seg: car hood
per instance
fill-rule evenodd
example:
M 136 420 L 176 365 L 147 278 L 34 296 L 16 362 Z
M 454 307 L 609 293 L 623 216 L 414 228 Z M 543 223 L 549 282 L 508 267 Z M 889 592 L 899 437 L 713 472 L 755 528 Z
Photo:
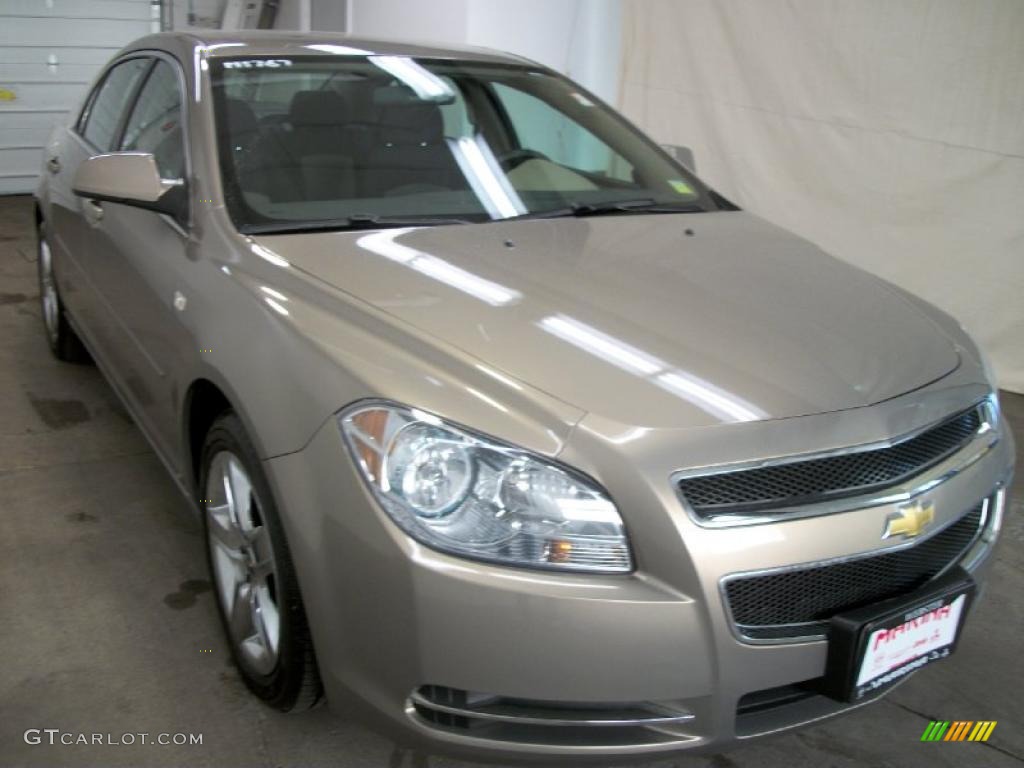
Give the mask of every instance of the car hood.
M 489 398 L 500 408 L 502 388 L 527 383 L 581 409 L 624 424 L 641 427 L 684 427 L 797 416 L 870 405 L 919 388 L 949 373 L 959 365 L 957 349 L 928 316 L 881 281 L 826 254 L 809 243 L 745 212 L 639 215 L 528 220 L 421 228 L 263 236 L 257 242 L 294 266 L 464 352 L 496 380 Z

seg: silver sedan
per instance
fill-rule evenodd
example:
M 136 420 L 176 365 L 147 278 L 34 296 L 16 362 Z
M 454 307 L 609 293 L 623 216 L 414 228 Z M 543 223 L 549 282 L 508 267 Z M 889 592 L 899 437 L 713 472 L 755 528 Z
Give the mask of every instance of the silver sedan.
M 998 537 L 1014 451 L 983 355 L 955 319 L 741 210 L 586 90 L 535 63 L 508 55 L 311 35 L 237 35 L 203 38 L 181 33 L 147 37 L 118 53 L 47 147 L 37 201 L 40 288 L 48 343 L 63 361 L 95 359 L 204 523 L 215 592 L 234 659 L 253 694 L 280 710 L 306 709 L 326 694 L 334 708 L 367 714 L 404 741 L 482 757 L 604 757 L 712 749 L 860 707 L 953 651 Z

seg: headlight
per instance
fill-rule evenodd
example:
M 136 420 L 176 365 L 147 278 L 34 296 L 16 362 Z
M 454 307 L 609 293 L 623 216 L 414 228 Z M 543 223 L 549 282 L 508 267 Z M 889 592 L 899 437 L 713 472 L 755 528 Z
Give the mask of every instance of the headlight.
M 396 405 L 368 404 L 343 413 L 339 419 L 343 434 L 361 473 L 385 511 L 403 531 L 426 546 L 462 557 L 521 566 L 572 571 L 630 572 L 632 561 L 622 519 L 609 497 L 592 481 L 526 451 L 457 428 L 432 415 Z
M 988 353 L 979 343 L 975 342 L 975 344 L 983 369 L 986 380 L 992 389 L 993 393 L 998 393 L 998 382 L 994 366 Z
M 1000 407 L 998 383 L 994 367 L 990 357 L 984 347 L 972 338 L 970 336 L 965 328 L 960 326 L 964 333 L 969 337 L 983 369 L 983 373 L 987 383 L 991 389 L 991 393 L 988 398 L 992 412 L 991 417 L 992 417 L 994 426 L 998 427 L 1000 419 Z

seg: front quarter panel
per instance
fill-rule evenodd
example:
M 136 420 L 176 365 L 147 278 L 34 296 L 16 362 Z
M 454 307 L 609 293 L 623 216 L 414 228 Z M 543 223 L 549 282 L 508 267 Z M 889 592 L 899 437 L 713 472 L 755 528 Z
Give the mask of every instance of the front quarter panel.
M 200 352 L 194 376 L 210 378 L 231 394 L 248 422 L 261 456 L 270 457 L 302 449 L 320 425 L 347 404 L 366 398 L 386 398 L 430 411 L 546 455 L 558 454 L 572 426 L 584 415 L 581 411 L 516 381 L 495 379 L 480 363 L 373 310 L 367 305 L 296 270 L 279 257 L 230 230 L 230 223 L 212 214 L 192 288 L 196 299 L 189 298 L 189 310 Z

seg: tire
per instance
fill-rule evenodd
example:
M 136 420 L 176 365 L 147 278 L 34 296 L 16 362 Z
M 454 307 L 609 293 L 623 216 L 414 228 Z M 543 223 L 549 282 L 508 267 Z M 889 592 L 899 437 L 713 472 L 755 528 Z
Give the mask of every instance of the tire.
M 323 694 L 305 612 L 283 527 L 258 456 L 238 417 L 229 410 L 216 419 L 205 438 L 202 451 L 199 489 L 209 569 L 220 615 L 235 664 L 249 689 L 267 704 L 283 712 L 307 710 L 316 704 Z
M 72 363 L 90 363 L 92 359 L 81 340 L 73 329 L 68 319 L 67 311 L 61 300 L 53 271 L 52 253 L 49 247 L 45 225 L 40 223 L 37 233 L 37 274 L 44 331 L 52 354 L 59 360 Z

